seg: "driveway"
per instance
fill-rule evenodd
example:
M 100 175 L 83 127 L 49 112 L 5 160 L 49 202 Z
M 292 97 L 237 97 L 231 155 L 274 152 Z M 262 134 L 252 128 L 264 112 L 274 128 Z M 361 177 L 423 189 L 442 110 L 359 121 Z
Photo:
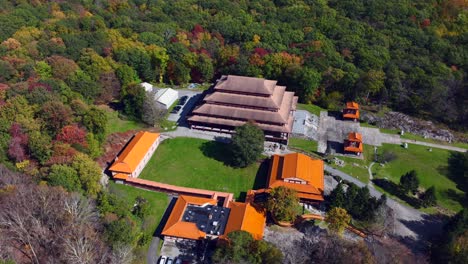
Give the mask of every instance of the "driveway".
M 195 104 L 200 98 L 202 92 L 200 91 L 184 90 L 177 90 L 179 93 L 179 99 L 184 96 L 187 96 L 188 98 L 186 103 L 178 113 L 174 114 L 169 114 L 168 118 L 166 118 L 170 121 L 178 122 L 179 123 L 183 123 L 185 120 L 185 116 L 191 111 Z

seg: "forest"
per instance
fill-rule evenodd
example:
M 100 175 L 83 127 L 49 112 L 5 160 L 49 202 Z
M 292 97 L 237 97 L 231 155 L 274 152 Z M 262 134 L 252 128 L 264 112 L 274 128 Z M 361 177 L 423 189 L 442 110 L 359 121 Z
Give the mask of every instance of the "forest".
M 112 104 L 130 119 L 141 120 L 145 94 L 139 83 L 143 81 L 170 86 L 182 86 L 188 83 L 211 83 L 224 74 L 246 75 L 277 80 L 299 96 L 300 102 L 317 104 L 326 109 L 338 110 L 346 100 L 355 100 L 361 104 L 385 107 L 441 123 L 464 132 L 468 127 L 468 64 L 468 3 L 463 0 L 241 0 L 70 0 L 66 1 L 26 0 L 0 0 L 0 162 L 1 189 L 0 236 L 9 240 L 0 240 L 0 259 L 8 256 L 17 245 L 25 262 L 40 263 L 56 258 L 66 262 L 98 263 L 118 259 L 129 259 L 129 249 L 121 245 L 147 245 L 150 241 L 142 233 L 141 217 L 122 201 L 103 190 L 100 183 L 102 169 L 94 160 L 101 155 L 107 135 L 108 118 L 100 106 Z M 83 251 L 96 246 L 103 255 L 73 255 L 74 248 L 84 242 Z M 33 249 L 54 248 L 56 255 L 36 255 Z M 33 215 L 15 209 L 25 205 L 44 208 L 32 210 Z M 24 224 L 39 231 L 37 236 L 31 236 L 21 229 Z M 68 213 L 50 207 L 51 202 L 75 210 Z M 78 227 L 75 233 L 63 236 L 66 227 Z M 67 248 L 60 248 L 53 239 L 62 239 Z M 18 215 L 30 222 L 14 222 Z M 93 222 L 90 226 L 83 225 L 83 221 Z M 72 193 L 84 194 L 80 198 Z M 6 228 L 4 223 L 14 223 Z

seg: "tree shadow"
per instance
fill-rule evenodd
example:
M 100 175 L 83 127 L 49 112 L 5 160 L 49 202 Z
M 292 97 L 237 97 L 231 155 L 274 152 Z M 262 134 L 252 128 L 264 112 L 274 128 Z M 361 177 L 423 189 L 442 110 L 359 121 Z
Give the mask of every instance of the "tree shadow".
M 422 204 L 422 202 L 420 199 L 413 197 L 407 195 L 398 184 L 395 183 L 388 180 L 382 179 L 372 179 L 373 183 L 380 187 L 391 194 L 396 196 L 409 204 L 416 209 L 421 208 Z
M 219 142 L 220 141 L 209 141 L 202 144 L 199 149 L 202 151 L 203 155 L 207 157 L 218 161 L 223 163 L 223 164 L 227 166 L 231 166 L 232 164 L 231 158 L 230 156 L 230 152 L 227 144 Z
M 327 114 L 328 116 L 333 117 L 337 120 L 343 120 L 343 116 L 341 111 L 328 111 Z
M 267 188 L 268 173 L 269 169 L 270 160 L 268 159 L 264 159 L 261 163 L 255 177 L 255 180 L 252 189 L 255 190 L 261 189 L 263 188 Z
M 465 176 L 465 167 L 467 162 L 466 159 L 468 158 L 467 154 L 458 152 L 450 152 L 448 160 L 448 165 L 447 169 L 446 174 L 449 179 L 453 181 L 457 184 L 457 188 L 464 191 L 467 191 L 468 187 L 468 182 L 466 177 Z
M 177 197 L 172 197 L 172 198 L 167 207 L 163 216 L 154 233 L 153 232 L 153 237 L 158 237 L 162 238 L 162 236 L 161 234 L 164 227 L 172 211 L 177 199 Z
M 461 204 L 468 204 L 468 200 L 465 196 L 465 194 L 456 192 L 454 189 L 448 189 L 444 192 L 446 192 L 448 198 L 452 200 L 456 201 Z
M 432 215 L 422 214 L 422 220 L 415 221 L 403 220 L 399 221 L 409 229 L 418 235 L 418 239 L 412 238 L 407 236 L 399 240 L 415 253 L 427 252 L 430 246 L 432 241 L 436 240 L 443 231 L 444 224 L 448 221 L 449 217 L 448 216 L 439 214 Z

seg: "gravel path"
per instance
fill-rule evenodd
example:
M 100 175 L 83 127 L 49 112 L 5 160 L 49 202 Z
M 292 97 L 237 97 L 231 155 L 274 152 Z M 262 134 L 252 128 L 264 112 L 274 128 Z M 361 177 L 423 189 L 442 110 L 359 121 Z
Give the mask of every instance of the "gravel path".
M 401 140 L 403 143 L 407 143 L 421 145 L 430 147 L 443 149 L 460 152 L 467 152 L 467 149 L 457 147 L 453 146 L 438 144 L 431 143 L 413 140 L 406 139 L 402 139 Z

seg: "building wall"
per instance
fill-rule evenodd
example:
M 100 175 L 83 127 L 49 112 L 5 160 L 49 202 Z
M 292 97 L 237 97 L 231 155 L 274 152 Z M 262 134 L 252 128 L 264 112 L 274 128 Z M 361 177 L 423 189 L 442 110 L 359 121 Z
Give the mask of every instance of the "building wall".
M 160 141 L 160 137 L 157 138 L 157 139 L 150 148 L 144 157 L 140 162 L 135 170 L 131 175 L 131 177 L 135 178 L 139 176 L 142 171 L 151 158 L 155 151 L 159 145 Z

